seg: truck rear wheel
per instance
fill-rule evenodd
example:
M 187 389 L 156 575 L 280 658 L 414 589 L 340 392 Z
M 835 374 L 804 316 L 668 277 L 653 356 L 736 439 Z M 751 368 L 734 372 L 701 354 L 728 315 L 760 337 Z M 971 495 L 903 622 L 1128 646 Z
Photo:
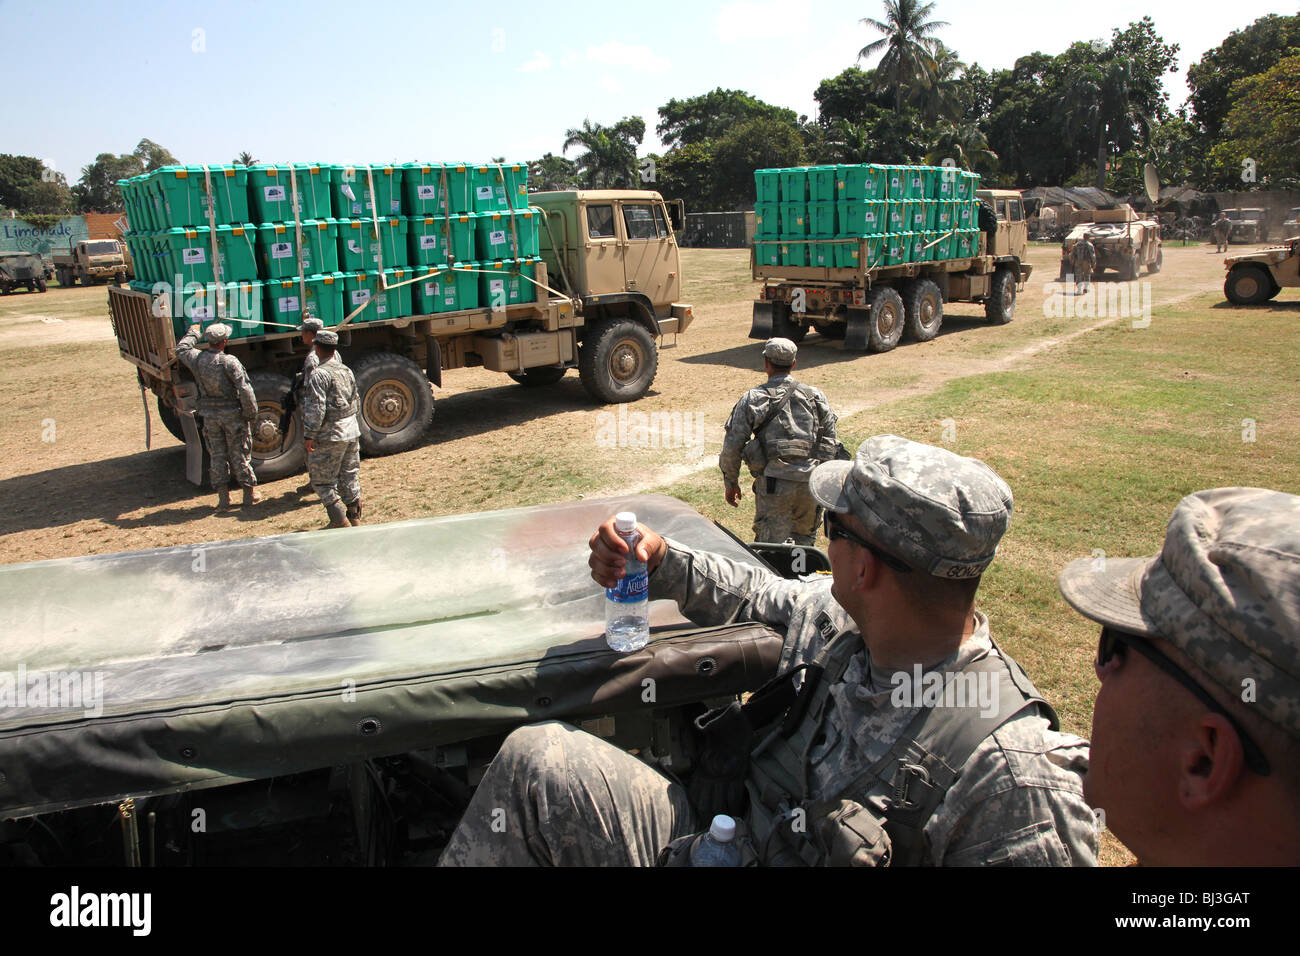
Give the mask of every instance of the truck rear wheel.
M 905 311 L 902 299 L 898 292 L 890 286 L 879 286 L 872 291 L 868 299 L 870 324 L 868 338 L 868 351 L 873 352 L 885 352 L 893 349 L 900 341 L 903 333 L 905 321 Z
M 922 279 L 911 282 L 904 288 L 903 297 L 906 318 L 905 332 L 910 339 L 920 342 L 930 341 L 935 337 L 941 328 L 943 317 L 943 297 L 938 287 L 932 280 Z
M 175 438 L 183 443 L 185 438 L 179 414 L 176 409 L 166 404 L 160 396 L 155 398 L 159 418 L 166 429 Z
M 657 351 L 653 337 L 643 326 L 630 319 L 600 321 L 589 331 L 580 346 L 579 372 L 582 385 L 594 399 L 607 404 L 635 401 L 647 392 L 657 373 Z
M 991 323 L 1001 325 L 1009 323 L 1014 317 L 1016 294 L 1016 276 L 1010 269 L 1000 268 L 995 272 L 990 284 L 989 295 L 985 303 L 986 318 Z
M 1232 304 L 1247 305 L 1259 304 L 1272 298 L 1277 292 L 1273 279 L 1262 267 L 1254 265 L 1244 265 L 1231 270 L 1225 280 L 1224 295 Z
M 509 377 L 516 382 L 526 387 L 539 387 L 554 384 L 563 378 L 568 369 L 549 366 L 543 366 L 527 369 L 522 372 L 514 372 L 508 373 Z
M 373 352 L 360 357 L 351 366 L 355 376 L 360 405 L 360 448 L 367 456 L 382 456 L 407 450 L 415 445 L 426 431 L 433 416 L 434 402 L 428 379 L 418 365 L 411 359 L 388 352 Z
M 291 381 L 285 376 L 274 372 L 258 371 L 249 375 L 258 403 L 258 416 L 251 424 L 252 442 L 252 464 L 259 481 L 272 481 L 295 474 L 304 467 L 305 461 L 300 421 L 297 416 L 291 417 L 287 435 L 281 432 L 279 425 L 286 393 L 291 388 Z
M 1163 261 L 1163 251 L 1161 247 L 1157 251 L 1155 259 L 1148 265 L 1148 275 L 1153 275 L 1161 272 Z
M 41 293 L 47 292 L 47 285 L 45 280 L 43 277 L 37 279 L 36 282 L 37 290 Z

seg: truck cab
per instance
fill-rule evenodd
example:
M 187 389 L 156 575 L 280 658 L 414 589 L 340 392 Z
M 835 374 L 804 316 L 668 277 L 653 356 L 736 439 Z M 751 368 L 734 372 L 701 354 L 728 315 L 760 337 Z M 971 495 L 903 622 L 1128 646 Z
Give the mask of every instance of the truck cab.
M 583 301 L 583 314 L 625 315 L 639 321 L 656 334 L 684 331 L 693 319 L 689 308 L 678 302 L 681 292 L 680 256 L 673 230 L 680 228 L 680 204 L 666 204 L 659 192 L 628 190 L 572 190 L 532 193 L 528 201 L 543 210 L 544 216 L 540 237 L 541 254 L 549 276 L 557 281 L 561 292 Z
M 990 235 L 988 253 L 996 258 L 1012 257 L 1022 261 L 1027 247 L 1028 235 L 1028 225 L 1024 210 L 1024 203 L 1020 192 L 1015 190 L 977 190 L 976 197 L 989 203 L 994 209 L 997 220 L 997 230 Z

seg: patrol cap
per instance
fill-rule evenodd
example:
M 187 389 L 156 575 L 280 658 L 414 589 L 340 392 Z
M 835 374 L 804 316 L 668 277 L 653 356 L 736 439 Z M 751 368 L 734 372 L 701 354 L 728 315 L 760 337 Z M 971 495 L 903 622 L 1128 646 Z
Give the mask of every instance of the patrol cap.
M 769 340 L 764 344 L 763 356 L 775 366 L 789 367 L 796 361 L 797 347 L 795 343 L 787 338 L 776 337 Z
M 304 319 L 299 329 L 300 332 L 311 332 L 315 333 L 319 332 L 323 329 L 324 325 L 320 319 L 310 316 Z
M 1008 525 L 1013 506 L 1012 492 L 1005 482 L 984 462 L 892 435 L 874 436 L 861 444 L 853 461 L 822 462 L 810 475 L 809 489 L 820 505 L 834 512 L 853 514 L 865 527 L 870 539 L 912 567 L 945 579 L 966 579 L 980 576 L 993 559 L 999 542 Z
M 1254 680 L 1254 710 L 1292 735 L 1300 738 L 1300 496 L 1259 488 L 1221 488 L 1198 492 L 1183 498 L 1171 516 L 1161 554 L 1142 558 L 1082 558 L 1069 563 L 1059 576 L 1061 594 L 1072 607 L 1091 620 L 1129 633 L 1162 638 L 1177 647 L 1222 688 L 1239 697 L 1247 678 Z
M 232 330 L 228 325 L 219 322 L 211 325 L 205 330 L 205 334 L 206 338 L 209 343 L 215 343 L 227 340 L 231 336 Z
M 337 333 L 331 330 L 323 330 L 316 333 L 314 343 L 332 347 L 336 347 L 338 343 L 338 337 Z

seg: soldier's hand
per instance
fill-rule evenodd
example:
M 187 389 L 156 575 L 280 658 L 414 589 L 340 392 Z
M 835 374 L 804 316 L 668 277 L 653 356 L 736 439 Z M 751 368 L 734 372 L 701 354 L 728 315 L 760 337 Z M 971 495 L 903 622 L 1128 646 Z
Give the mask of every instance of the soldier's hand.
M 742 491 L 738 485 L 726 486 L 725 494 L 726 500 L 728 504 L 734 507 L 738 507 L 743 495 Z
M 313 440 L 307 439 L 304 444 L 305 450 L 309 453 L 313 453 L 315 450 L 315 445 Z
M 589 539 L 591 576 L 601 587 L 610 588 L 616 586 L 618 579 L 624 577 L 628 552 L 627 542 L 615 531 L 615 519 L 611 515 Z M 667 550 L 666 541 L 658 534 L 639 522 L 636 528 L 641 536 L 636 547 L 637 557 L 646 562 L 648 572 L 652 573 L 658 566 Z
M 196 323 L 191 325 L 188 330 L 188 333 L 197 335 L 201 332 L 201 328 L 200 324 Z

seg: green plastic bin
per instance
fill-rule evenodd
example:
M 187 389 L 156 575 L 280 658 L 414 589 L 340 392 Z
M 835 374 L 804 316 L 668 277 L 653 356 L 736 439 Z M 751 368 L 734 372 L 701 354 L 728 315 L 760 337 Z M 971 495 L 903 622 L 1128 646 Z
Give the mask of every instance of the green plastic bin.
M 835 261 L 836 243 L 815 243 L 808 246 L 808 265 L 827 268 L 835 268 Z
M 247 166 L 209 166 L 206 177 L 202 166 L 167 166 L 154 171 L 152 183 L 160 199 L 153 204 L 155 228 L 162 229 L 177 227 L 209 225 L 208 206 L 213 205 L 213 217 L 217 225 L 249 221 L 247 186 Z
M 809 202 L 808 209 L 809 235 L 815 237 L 833 237 L 837 235 L 837 203 L 830 201 Z
M 772 241 L 766 242 L 756 241 L 754 245 L 756 261 L 760 266 L 781 266 L 780 251 L 780 245 L 778 241 Z
M 427 266 L 454 261 L 467 261 L 473 259 L 476 238 L 474 214 L 462 214 L 449 217 L 408 217 L 408 239 L 409 263 L 418 266 Z
M 910 262 L 921 262 L 932 261 L 934 248 L 928 244 L 935 238 L 935 234 L 924 232 L 914 232 L 910 234 L 908 257 Z
M 339 264 L 340 269 L 348 273 L 377 271 L 381 263 L 384 268 L 404 266 L 409 265 L 407 234 L 409 226 L 408 220 L 402 217 L 384 217 L 375 222 L 368 219 L 345 219 L 337 221 Z
M 756 203 L 776 203 L 780 201 L 780 169 L 761 169 L 755 171 L 754 175 L 756 188 Z
M 803 202 L 781 202 L 780 207 L 780 238 L 797 237 L 802 237 L 808 234 L 807 204 Z
M 838 204 L 840 236 L 878 235 L 885 233 L 888 226 L 888 205 L 886 201 L 872 200 L 844 201 Z
M 296 330 L 306 316 L 318 317 L 327 328 L 339 325 L 348 312 L 344 309 L 343 286 L 345 277 L 341 272 L 304 277 L 300 286 L 298 279 L 271 280 L 263 283 L 266 295 L 265 320 L 268 332 L 282 332 Z
M 890 234 L 900 234 L 907 231 L 908 219 L 906 201 L 890 199 L 887 204 L 887 224 L 886 231 Z
M 479 307 L 479 289 L 478 274 L 468 270 L 478 265 L 474 263 L 462 263 L 462 268 L 451 268 L 445 265 L 439 266 L 440 271 L 435 275 L 421 279 L 415 288 L 414 300 L 417 314 L 429 314 L 449 312 Z
M 797 267 L 808 265 L 808 246 L 805 242 L 788 240 L 803 240 L 804 236 L 797 235 L 793 236 L 783 236 L 780 245 L 780 265 Z
M 958 179 L 958 192 L 955 198 L 958 200 L 975 200 L 979 184 L 980 176 L 975 173 L 967 171 L 962 171 Z
M 479 165 L 471 168 L 470 175 L 472 212 L 509 211 L 516 198 L 509 191 L 506 174 L 504 167 L 496 165 Z
M 780 233 L 779 215 L 780 205 L 774 202 L 757 202 L 755 206 L 755 237 L 778 238 Z
M 295 203 L 291 195 L 291 179 L 297 179 L 297 219 L 326 219 L 332 216 L 330 186 L 332 175 L 331 166 L 305 164 L 292 164 L 292 177 L 289 164 L 266 164 L 249 167 L 247 172 L 251 211 L 259 223 L 295 221 Z
M 956 213 L 956 228 L 962 230 L 978 228 L 978 201 L 957 200 L 954 205 Z
M 510 212 L 477 213 L 474 217 L 477 257 L 484 261 L 512 258 L 525 258 L 537 255 L 539 250 L 540 212 L 532 208 Z
M 402 214 L 411 217 L 438 216 L 447 214 L 447 197 L 444 185 L 444 166 L 440 163 L 407 163 L 402 168 Z
M 536 263 L 541 260 L 533 256 L 528 258 L 489 262 L 481 262 L 477 265 L 485 272 L 479 274 L 479 301 L 483 307 L 491 309 L 536 301 L 536 284 L 527 280 L 536 278 Z
M 857 268 L 859 264 L 860 247 L 861 241 L 871 241 L 869 240 L 860 240 L 860 242 L 848 243 L 835 243 L 834 248 L 834 260 L 836 268 Z
M 885 200 L 887 196 L 887 181 L 886 168 L 879 165 L 859 164 L 857 165 L 840 165 L 836 167 L 837 201 Z
M 905 202 L 906 230 L 917 233 L 925 231 L 929 226 L 927 220 L 929 213 L 929 204 L 932 200 L 919 199 Z
M 951 201 L 959 199 L 959 184 L 962 171 L 955 166 L 939 167 L 936 172 L 934 193 L 932 197 L 938 200 Z
M 957 204 L 952 202 L 937 202 L 937 212 L 934 223 L 934 230 L 944 232 L 953 230 L 957 224 Z
M 386 217 L 402 215 L 402 186 L 404 166 L 335 165 L 331 167 L 331 188 L 333 215 L 338 218 L 367 218 L 375 215 Z M 371 194 L 371 183 L 378 203 Z
M 264 292 L 262 282 L 254 280 L 246 282 L 233 282 L 194 284 L 173 294 L 172 310 L 174 335 L 178 339 L 183 336 L 191 325 L 197 322 L 203 330 L 220 320 L 230 327 L 232 340 L 267 334 L 264 325 Z
M 295 224 L 291 223 L 264 224 L 255 227 L 261 278 L 266 279 L 291 278 L 298 275 L 329 274 L 339 270 L 338 247 L 338 224 L 335 219 L 307 220 L 302 222 L 302 247 L 301 264 L 297 249 Z
M 211 252 L 211 230 L 206 226 L 193 227 L 168 229 L 159 235 L 166 251 L 164 259 L 168 267 L 167 277 L 178 284 L 216 282 Z M 250 223 L 234 226 L 226 225 L 216 227 L 217 255 L 220 262 L 222 282 L 259 279 L 258 273 L 254 231 Z
M 960 230 L 954 234 L 951 250 L 953 258 L 971 258 L 978 254 L 980 230 Z
M 906 263 L 910 247 L 910 234 L 892 234 L 885 238 L 882 251 L 882 265 L 898 265 Z
M 781 200 L 782 204 L 791 203 L 802 204 L 808 201 L 808 172 L 806 167 L 780 169 L 780 180 Z
M 381 273 L 374 271 L 343 274 L 343 301 L 345 314 L 350 315 L 360 307 L 362 311 L 352 317 L 352 323 L 383 321 L 413 314 L 412 304 L 413 292 L 411 285 L 396 285 L 412 278 L 414 274 L 411 269 L 388 269 L 382 274 L 392 288 L 384 289 L 381 280 Z
M 809 203 L 833 202 L 837 201 L 836 166 L 832 165 L 810 166 L 807 171 L 808 184 Z
M 862 265 L 866 268 L 876 268 L 884 264 L 886 246 L 888 241 L 888 237 L 882 235 L 866 237 L 864 241 L 864 253 L 866 258 Z
M 448 186 L 448 197 L 449 215 L 469 214 L 475 211 L 471 181 L 471 168 L 468 164 L 460 163 L 449 163 L 444 165 Z

